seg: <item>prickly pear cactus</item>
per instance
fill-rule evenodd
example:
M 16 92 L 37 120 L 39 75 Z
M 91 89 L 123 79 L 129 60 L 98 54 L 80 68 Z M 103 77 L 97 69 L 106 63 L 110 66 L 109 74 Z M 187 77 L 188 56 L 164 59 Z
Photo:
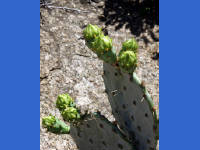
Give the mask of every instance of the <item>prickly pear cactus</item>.
M 158 136 L 158 122 L 156 112 L 153 106 L 153 103 L 149 94 L 144 86 L 139 80 L 134 72 L 137 65 L 137 55 L 138 45 L 135 39 L 133 38 L 126 41 L 122 44 L 122 48 L 119 54 L 115 60 L 111 63 L 101 58 L 105 53 L 98 53 L 98 51 L 94 51 L 100 59 L 104 60 L 104 76 L 103 76 L 106 89 L 108 96 L 113 112 L 113 114 L 119 125 L 122 132 L 134 143 L 137 141 L 136 148 L 139 150 L 143 150 L 156 149 L 157 142 Z M 102 45 L 98 43 L 93 47 L 101 48 L 101 51 L 106 51 L 105 47 L 99 46 Z M 102 34 L 101 36 L 95 38 L 94 41 L 97 39 L 101 39 Z
M 133 146 L 133 145 L 129 143 L 126 139 L 121 133 L 117 127 L 110 122 L 103 116 L 98 113 L 94 113 L 92 114 L 88 114 L 84 116 L 84 118 L 75 124 L 71 124 L 71 128 L 70 133 L 75 141 L 79 147 L 80 150 L 123 150 L 121 149 L 128 150 L 136 150 Z
M 119 125 L 121 130 L 127 135 L 132 142 L 137 141 L 137 146 L 138 150 L 145 150 L 156 149 L 158 134 L 158 123 L 157 119 L 156 112 L 153 108 L 153 103 L 148 93 L 145 88 L 142 84 L 137 77 L 135 73 L 131 74 L 122 72 L 119 68 L 113 66 L 107 63 L 104 63 L 104 76 L 103 76 L 105 84 L 106 90 L 113 112 L 113 114 Z
M 137 43 L 134 39 L 128 40 L 123 43 L 122 50 L 117 57 L 115 49 L 112 45 L 112 41 L 108 36 L 104 36 L 100 28 L 94 25 L 88 25 L 83 33 L 86 40 L 86 44 L 97 54 L 100 59 L 104 61 L 104 73 L 103 77 L 109 101 L 111 105 L 116 122 L 117 123 L 111 123 L 103 116 L 98 111 L 97 113 L 83 114 L 81 112 L 76 106 L 73 99 L 67 94 L 63 94 L 59 95 L 56 102 L 56 106 L 60 111 L 64 120 L 70 121 L 70 128 L 63 123 L 56 120 L 56 118 L 51 116 L 43 119 L 43 125 L 50 130 L 58 129 L 62 132 L 69 132 L 79 147 L 80 150 L 132 150 L 155 150 L 157 145 L 158 137 L 158 120 L 155 108 L 154 108 L 152 100 L 143 83 L 139 80 L 134 72 L 137 65 L 137 51 L 138 47 Z

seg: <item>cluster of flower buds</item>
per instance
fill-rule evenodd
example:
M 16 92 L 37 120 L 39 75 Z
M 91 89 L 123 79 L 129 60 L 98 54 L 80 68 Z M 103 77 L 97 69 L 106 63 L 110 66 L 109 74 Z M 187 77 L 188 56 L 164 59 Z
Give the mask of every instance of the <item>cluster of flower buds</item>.
M 76 121 L 76 120 L 81 118 L 80 115 L 79 111 L 76 107 L 73 99 L 66 93 L 67 94 L 60 94 L 57 99 L 56 103 L 56 107 L 59 109 L 64 120 L 71 121 Z M 47 128 L 48 131 L 59 134 L 65 134 L 70 132 L 70 127 L 65 124 L 65 123 L 54 116 L 50 115 L 50 116 L 45 117 L 42 119 L 42 123 L 45 128 Z
M 60 110 L 64 120 L 71 121 L 75 121 L 76 119 L 80 119 L 80 115 L 78 110 L 75 105 L 74 101 L 67 93 L 65 94 L 60 94 L 57 99 L 56 103 L 56 107 Z
M 133 38 L 126 41 L 122 44 L 122 48 L 118 56 L 116 55 L 116 51 L 114 47 L 113 48 L 112 39 L 109 37 L 104 35 L 102 31 L 98 26 L 89 24 L 84 30 L 83 33 L 87 45 L 92 51 L 96 53 L 98 57 L 106 62 L 111 64 L 115 64 L 118 63 L 121 69 L 129 73 L 132 73 L 135 69 L 137 65 L 137 55 L 138 45 L 135 39 Z
M 86 41 L 87 46 L 98 55 L 98 57 L 108 63 L 112 63 L 110 64 L 116 63 L 117 58 L 116 53 L 116 52 L 113 48 L 112 43 L 112 39 L 109 37 L 104 35 L 102 31 L 98 26 L 89 24 L 84 30 L 83 33 L 84 37 Z
M 122 70 L 123 70 L 129 73 L 132 73 L 135 69 L 137 65 L 137 55 L 138 45 L 135 39 L 133 38 L 131 39 L 130 39 L 126 41 L 122 44 L 122 48 L 119 54 L 118 59 L 119 64 Z

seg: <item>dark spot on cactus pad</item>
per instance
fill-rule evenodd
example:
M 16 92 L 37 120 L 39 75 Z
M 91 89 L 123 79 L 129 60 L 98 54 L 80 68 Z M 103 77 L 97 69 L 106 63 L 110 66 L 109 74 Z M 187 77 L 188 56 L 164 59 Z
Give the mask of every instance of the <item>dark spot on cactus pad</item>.
M 148 117 L 148 115 L 149 114 L 145 113 L 145 117 Z
M 80 131 L 79 133 L 78 131 L 77 136 L 81 138 Z
M 133 115 L 132 114 L 131 119 L 134 121 L 135 120 Z
M 119 63 L 116 63 L 116 66 L 119 67 Z
M 126 109 L 126 105 L 124 103 L 122 106 L 123 109 Z
M 130 131 L 130 138 L 129 136 L 130 140 L 135 140 L 136 137 L 134 132 L 132 131 Z
M 128 126 L 128 123 L 126 121 L 124 122 L 125 126 Z
M 117 121 L 113 121 L 113 123 L 112 121 L 113 125 L 117 126 L 115 125 L 117 125 Z
M 105 76 L 106 72 L 105 69 L 103 73 L 104 73 Z
M 141 83 L 141 87 L 144 88 L 145 88 L 145 82 L 143 80 Z
M 139 140 L 136 140 L 135 143 L 137 146 L 140 144 Z
M 102 143 L 104 146 L 108 146 L 107 145 L 105 141 L 102 141 Z
M 157 127 L 155 124 L 153 127 L 154 132 L 155 130 L 156 132 Z
M 112 131 L 115 133 L 117 133 L 117 130 L 114 128 L 112 128 Z
M 114 75 L 117 76 L 118 74 L 116 71 Z
M 126 86 L 123 86 L 123 90 L 126 91 L 127 87 L 126 89 Z
M 90 125 L 88 124 L 86 124 L 87 128 L 90 128 Z
M 133 103 L 136 107 L 136 101 L 134 99 Z
M 123 125 L 120 125 L 120 129 L 124 130 L 122 129 L 124 129 Z
M 100 124 L 99 125 L 102 129 L 103 127 L 104 129 L 103 124 Z
M 123 149 L 123 145 L 122 144 L 118 144 L 118 147 L 121 149 Z
M 105 93 L 109 94 L 108 93 L 108 92 L 105 88 Z
M 132 83 L 133 79 L 132 74 L 130 77 L 130 80 Z
M 145 99 L 147 98 L 145 92 L 143 95 L 144 100 Z
M 139 126 L 137 126 L 138 131 L 142 132 L 141 131 L 141 127 Z
M 118 111 L 119 110 L 115 109 L 115 113 L 118 113 Z
M 93 144 L 93 140 L 91 139 L 89 139 L 89 141 L 92 145 Z
M 147 138 L 147 143 L 150 144 L 152 142 L 148 139 Z

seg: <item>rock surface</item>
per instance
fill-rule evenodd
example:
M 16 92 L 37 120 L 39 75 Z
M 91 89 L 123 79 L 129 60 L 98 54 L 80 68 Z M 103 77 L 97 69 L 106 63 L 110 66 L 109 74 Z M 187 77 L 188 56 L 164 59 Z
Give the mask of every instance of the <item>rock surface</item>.
M 61 119 L 60 113 L 55 104 L 58 94 L 65 93 L 69 93 L 75 100 L 79 107 L 87 108 L 91 111 L 101 110 L 99 111 L 112 122 L 114 120 L 105 90 L 105 88 L 102 76 L 103 72 L 103 62 L 96 57 L 98 56 L 88 49 L 82 36 L 82 32 L 85 26 L 90 23 L 95 24 L 101 27 L 106 27 L 106 30 L 109 36 L 113 38 L 113 42 L 119 52 L 122 42 L 134 36 L 138 42 L 139 46 L 138 55 L 139 65 L 136 71 L 139 78 L 145 81 L 148 90 L 152 97 L 157 108 L 159 104 L 159 60 L 152 60 L 152 53 L 159 50 L 159 40 L 155 41 L 152 37 L 150 33 L 153 33 L 159 39 L 159 25 L 154 25 L 152 28 L 143 30 L 139 35 L 133 35 L 130 29 L 125 28 L 124 26 L 117 30 L 116 29 L 115 25 L 105 25 L 107 24 L 98 18 L 104 14 L 105 2 L 103 1 L 98 3 L 90 2 L 85 2 L 77 0 L 51 0 L 52 5 L 73 8 L 86 11 L 88 12 L 57 9 L 41 8 L 40 39 L 40 118 L 41 118 L 50 114 L 54 115 Z M 78 150 L 77 146 L 70 135 L 57 135 L 47 132 L 41 125 L 40 140 L 40 150 Z M 149 41 L 145 42 L 144 37 Z

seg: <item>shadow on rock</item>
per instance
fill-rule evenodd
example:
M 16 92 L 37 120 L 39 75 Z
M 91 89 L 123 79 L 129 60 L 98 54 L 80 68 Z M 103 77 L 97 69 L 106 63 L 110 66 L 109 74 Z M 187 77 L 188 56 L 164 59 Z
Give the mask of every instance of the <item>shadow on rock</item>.
M 106 26 L 110 25 L 114 25 L 115 26 L 115 30 L 118 30 L 124 26 L 125 26 L 126 29 L 130 29 L 131 33 L 137 36 L 138 36 L 146 30 L 148 30 L 149 31 L 151 36 L 154 41 L 159 41 L 159 39 L 155 37 L 155 36 L 151 30 L 154 26 L 155 25 L 159 25 L 159 0 L 143 0 L 142 2 L 136 1 L 138 2 L 124 2 L 121 0 L 106 0 L 105 3 L 103 16 L 99 16 L 100 21 L 105 22 Z

